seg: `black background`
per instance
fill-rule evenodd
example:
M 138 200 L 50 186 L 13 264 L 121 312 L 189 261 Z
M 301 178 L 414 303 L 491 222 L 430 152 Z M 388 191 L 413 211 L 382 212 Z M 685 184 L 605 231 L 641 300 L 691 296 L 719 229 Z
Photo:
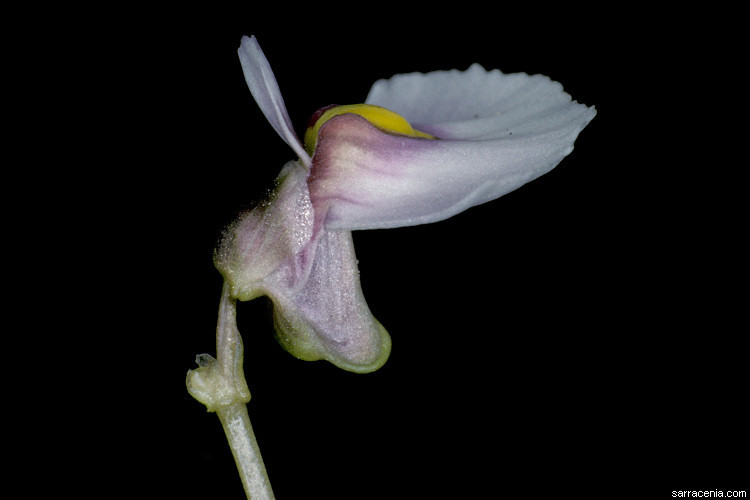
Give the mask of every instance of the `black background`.
M 542 73 L 561 83 L 576 101 L 597 107 L 598 115 L 579 136 L 573 152 L 552 172 L 507 196 L 433 225 L 354 233 L 363 290 L 371 309 L 392 335 L 393 352 L 383 369 L 363 376 L 345 372 L 327 363 L 297 361 L 276 343 L 267 299 L 238 304 L 238 320 L 246 348 L 245 370 L 252 397 L 248 409 L 277 498 L 491 498 L 565 494 L 596 499 L 629 492 L 640 498 L 663 498 L 680 489 L 746 489 L 747 414 L 741 407 L 748 383 L 740 326 L 730 319 L 741 303 L 721 280 L 740 280 L 731 261 L 737 246 L 737 229 L 725 217 L 739 200 L 722 194 L 726 186 L 694 150 L 694 136 L 673 134 L 675 121 L 690 125 L 696 97 L 684 91 L 713 66 L 696 60 L 704 46 L 700 30 L 662 36 L 678 19 L 570 6 L 490 9 L 467 3 L 450 7 L 376 4 L 324 10 L 317 6 L 272 6 L 242 9 L 183 5 L 169 13 L 129 12 L 125 22 L 110 17 L 102 49 L 91 54 L 91 64 L 100 69 L 101 115 L 114 116 L 118 126 L 107 129 L 101 172 L 82 211 L 92 221 L 84 239 L 100 263 L 80 269 L 90 294 L 101 300 L 102 322 L 87 342 L 106 357 L 98 378 L 108 386 L 91 397 L 108 403 L 107 419 L 85 417 L 101 441 L 93 462 L 107 462 L 113 453 L 123 461 L 101 472 L 104 487 L 160 498 L 244 498 L 218 419 L 186 394 L 183 380 L 197 353 L 212 352 L 221 278 L 212 265 L 212 250 L 225 224 L 262 197 L 283 164 L 295 156 L 267 123 L 246 87 L 236 52 L 242 35 L 256 35 L 273 68 L 293 122 L 301 135 L 310 115 L 325 104 L 362 102 L 373 81 L 398 73 L 467 67 L 474 62 L 506 72 Z

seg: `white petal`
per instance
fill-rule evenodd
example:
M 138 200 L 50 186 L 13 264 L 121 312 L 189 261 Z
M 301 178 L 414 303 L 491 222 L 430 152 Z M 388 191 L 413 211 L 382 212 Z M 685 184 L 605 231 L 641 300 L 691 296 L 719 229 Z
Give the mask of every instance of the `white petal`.
M 279 135 L 295 152 L 308 168 L 310 164 L 310 159 L 296 135 L 287 111 L 276 80 L 272 70 L 255 37 L 249 37 L 243 36 L 238 52 L 246 81 L 251 92 L 258 105 L 272 126 Z
M 397 75 L 390 79 L 377 81 L 370 90 L 366 102 L 387 108 L 403 116 L 416 128 L 441 129 L 446 139 L 461 139 L 484 140 L 507 136 L 509 132 L 518 133 L 538 131 L 546 126 L 554 126 L 555 119 L 564 118 L 565 113 L 581 105 L 571 101 L 571 97 L 563 91 L 562 85 L 542 75 L 528 75 L 524 73 L 504 74 L 498 70 L 487 71 L 476 63 L 465 71 L 451 70 Z M 596 113 L 592 108 L 591 117 Z
M 498 198 L 549 171 L 571 152 L 577 135 L 596 114 L 595 110 L 574 102 L 559 84 L 544 77 L 521 74 L 505 75 L 497 71 L 487 72 L 477 64 L 464 72 L 454 71 L 400 75 L 376 82 L 367 99 L 368 103 L 385 107 L 402 115 L 416 128 L 441 138 L 436 140 L 401 137 L 379 131 L 359 116 L 343 115 L 333 118 L 321 128 L 310 180 L 310 193 L 313 203 L 320 209 L 327 205 L 326 227 L 347 230 L 405 226 L 439 221 L 479 204 Z

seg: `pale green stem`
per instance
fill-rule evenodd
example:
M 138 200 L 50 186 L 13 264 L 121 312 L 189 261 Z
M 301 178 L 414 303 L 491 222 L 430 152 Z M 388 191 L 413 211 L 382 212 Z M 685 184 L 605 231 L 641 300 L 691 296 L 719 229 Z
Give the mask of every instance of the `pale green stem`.
M 247 496 L 253 500 L 265 500 L 274 498 L 269 479 L 266 472 L 245 404 L 241 403 L 233 405 L 223 406 L 216 411 L 222 424 L 232 451 Z
M 231 296 L 229 288 L 225 283 L 222 293 L 217 328 L 217 360 L 207 354 L 202 354 L 196 357 L 199 368 L 188 371 L 187 382 L 188 393 L 206 406 L 209 412 L 216 412 L 222 424 L 235 460 L 246 494 L 250 500 L 265 500 L 274 498 L 270 483 L 248 415 L 246 404 L 251 398 L 244 375 L 243 366 L 243 347 L 242 340 L 236 325 L 236 302 Z

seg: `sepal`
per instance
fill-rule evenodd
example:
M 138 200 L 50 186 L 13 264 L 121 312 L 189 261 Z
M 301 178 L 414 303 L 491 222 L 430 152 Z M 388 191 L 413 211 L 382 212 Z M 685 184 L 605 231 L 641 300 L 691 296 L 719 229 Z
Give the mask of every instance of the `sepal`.
M 277 178 L 275 188 L 268 198 L 253 209 L 242 215 L 224 231 L 222 238 L 214 253 L 214 263 L 230 286 L 232 296 L 239 300 L 249 300 L 265 294 L 265 280 L 271 273 L 277 273 L 283 268 L 287 275 L 287 281 L 295 281 L 304 271 L 305 249 L 312 239 L 314 213 L 306 182 L 307 171 L 299 161 L 291 161 L 286 164 Z

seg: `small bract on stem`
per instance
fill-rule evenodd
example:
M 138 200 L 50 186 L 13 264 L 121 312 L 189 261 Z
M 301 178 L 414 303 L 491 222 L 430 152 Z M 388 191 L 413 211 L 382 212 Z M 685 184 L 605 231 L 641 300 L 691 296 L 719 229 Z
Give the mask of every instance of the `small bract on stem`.
M 250 393 L 244 376 L 243 365 L 243 346 L 241 337 L 236 325 L 236 301 L 231 297 L 229 287 L 225 284 L 221 297 L 217 330 L 217 359 L 207 354 L 198 355 L 196 360 L 200 368 L 188 371 L 187 387 L 190 394 L 207 407 L 208 411 L 217 413 L 225 432 L 240 475 L 243 486 L 248 497 L 257 500 L 274 498 L 270 483 L 252 427 L 246 405 L 250 398 Z

